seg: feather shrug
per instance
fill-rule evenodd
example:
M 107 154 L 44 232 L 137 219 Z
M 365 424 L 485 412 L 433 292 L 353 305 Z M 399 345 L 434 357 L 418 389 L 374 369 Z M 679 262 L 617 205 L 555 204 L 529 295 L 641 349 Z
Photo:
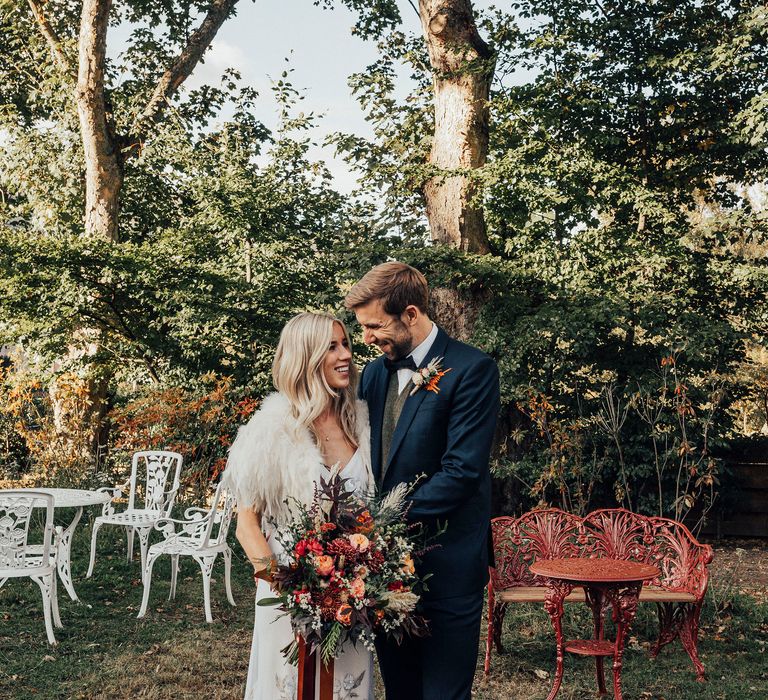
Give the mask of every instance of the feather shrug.
M 269 518 L 284 522 L 290 517 L 290 507 L 285 500 L 294 498 L 303 503 L 310 504 L 314 493 L 314 486 L 321 474 L 322 458 L 309 430 L 293 417 L 288 399 L 280 393 L 272 393 L 265 398 L 260 408 L 245 425 L 241 426 L 230 449 L 223 480 L 224 485 L 234 494 L 240 509 L 250 508 Z M 367 404 L 357 399 L 357 439 L 361 457 L 372 484 L 370 452 L 370 430 Z

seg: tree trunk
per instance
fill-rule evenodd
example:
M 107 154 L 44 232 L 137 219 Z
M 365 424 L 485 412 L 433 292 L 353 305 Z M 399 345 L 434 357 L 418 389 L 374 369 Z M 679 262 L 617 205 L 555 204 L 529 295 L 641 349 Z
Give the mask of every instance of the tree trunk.
M 78 47 L 78 66 L 75 92 L 85 164 L 85 192 L 84 235 L 110 243 L 119 242 L 118 218 L 120 193 L 124 177 L 119 144 L 107 106 L 104 84 L 107 31 L 112 0 L 83 0 Z M 49 389 L 54 415 L 54 425 L 63 452 L 67 454 L 72 465 L 88 463 L 88 456 L 98 460 L 108 410 L 107 393 L 111 372 L 98 358 L 98 350 L 101 344 L 101 332 L 94 328 L 80 328 L 74 335 L 68 358 L 62 360 L 65 382 L 55 378 Z M 68 371 L 71 365 L 80 366 L 76 375 Z
M 435 121 L 434 136 L 429 163 L 444 172 L 428 180 L 424 188 L 427 213 L 432 239 L 437 242 L 466 251 L 484 253 L 489 251 L 482 209 L 470 204 L 473 193 L 467 176 L 449 173 L 479 168 L 485 163 L 488 149 L 488 102 L 494 66 L 493 53 L 478 34 L 470 0 L 419 0 L 419 12 L 433 72 Z
M 119 243 L 118 215 L 125 160 L 140 153 L 141 144 L 147 139 L 153 126 L 162 119 L 164 109 L 201 59 L 223 22 L 233 13 L 237 0 L 212 0 L 198 28 L 190 34 L 186 45 L 160 76 L 151 97 L 129 135 L 120 137 L 116 132 L 104 84 L 108 26 L 112 0 L 83 0 L 79 31 L 77 79 L 75 92 L 85 164 L 85 194 L 84 235 L 110 243 Z M 102 341 L 100 330 L 82 327 L 77 331 L 65 365 L 76 359 L 84 375 L 74 389 L 71 381 L 64 383 L 55 381 L 49 386 L 57 434 L 72 454 L 98 456 L 105 442 L 104 436 L 108 406 L 107 394 L 111 371 L 98 356 Z M 60 69 L 69 77 L 73 73 L 66 52 L 44 11 L 44 3 L 27 0 L 33 15 Z M 85 398 L 84 409 L 73 402 L 72 393 Z
M 106 52 L 106 37 L 112 0 L 83 0 L 79 41 L 79 55 L 76 97 L 85 162 L 85 215 L 84 228 L 86 236 L 118 242 L 118 230 L 119 197 L 123 182 L 123 171 L 118 141 L 109 122 L 106 106 L 104 87 L 104 72 Z
M 443 286 L 436 286 L 430 289 L 430 305 L 429 314 L 432 319 L 451 336 L 465 342 L 470 342 L 472 337 L 481 307 L 485 300 L 482 293 L 473 289 L 460 291 L 454 288 Z

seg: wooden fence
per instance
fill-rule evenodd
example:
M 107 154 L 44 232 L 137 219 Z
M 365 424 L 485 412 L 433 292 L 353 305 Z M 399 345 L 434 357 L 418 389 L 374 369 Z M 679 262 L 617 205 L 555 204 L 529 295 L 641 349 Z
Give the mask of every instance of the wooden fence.
M 728 491 L 733 495 L 716 508 L 712 518 L 705 528 L 703 533 L 719 537 L 761 537 L 768 538 L 768 461 L 740 461 L 728 463 L 725 477 L 728 481 Z

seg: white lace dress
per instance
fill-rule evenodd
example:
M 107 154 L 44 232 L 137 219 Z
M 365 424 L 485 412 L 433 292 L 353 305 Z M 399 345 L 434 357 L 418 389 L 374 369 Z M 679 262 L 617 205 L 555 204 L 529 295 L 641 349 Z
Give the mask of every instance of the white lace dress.
M 254 628 L 245 700 L 296 700 L 297 688 L 297 667 L 288 663 L 280 651 L 293 640 L 293 632 L 288 618 L 275 607 L 261 607 L 256 605 Z M 373 654 L 360 645 L 356 648 L 347 645 L 335 662 L 333 698 L 337 700 L 359 699 L 374 700 L 373 687 Z M 365 465 L 358 450 L 342 471 L 342 477 L 350 479 L 350 486 L 361 493 L 367 488 L 368 479 Z M 269 584 L 259 579 L 256 600 L 273 596 Z M 279 558 L 284 552 L 271 531 L 265 533 L 274 554 Z

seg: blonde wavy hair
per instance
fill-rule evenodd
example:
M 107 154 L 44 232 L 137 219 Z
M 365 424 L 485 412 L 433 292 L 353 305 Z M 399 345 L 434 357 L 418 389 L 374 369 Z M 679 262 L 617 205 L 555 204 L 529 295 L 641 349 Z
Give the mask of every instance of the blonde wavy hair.
M 288 399 L 294 417 L 317 438 L 313 426 L 314 421 L 322 414 L 330 400 L 339 424 L 351 445 L 358 448 L 357 429 L 357 416 L 355 403 L 358 375 L 354 363 L 350 361 L 349 384 L 345 389 L 335 390 L 326 381 L 323 370 L 323 363 L 332 341 L 334 324 L 340 324 L 351 351 L 351 341 L 344 323 L 332 315 L 321 312 L 306 312 L 298 314 L 289 320 L 282 330 L 272 366 L 272 375 L 275 388 Z

